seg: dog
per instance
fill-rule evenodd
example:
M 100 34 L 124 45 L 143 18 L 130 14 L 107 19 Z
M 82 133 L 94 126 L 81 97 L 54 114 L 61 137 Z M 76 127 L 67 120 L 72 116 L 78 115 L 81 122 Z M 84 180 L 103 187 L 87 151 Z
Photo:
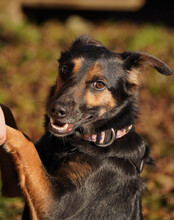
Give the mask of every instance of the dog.
M 134 126 L 138 113 L 138 98 L 140 86 L 140 77 L 143 67 L 148 66 L 155 68 L 160 74 L 171 75 L 172 71 L 167 65 L 157 58 L 146 53 L 129 51 L 121 53 L 112 52 L 99 42 L 88 36 L 84 35 L 75 39 L 69 50 L 61 54 L 59 61 L 59 73 L 55 84 L 51 89 L 46 105 L 45 124 L 45 133 L 38 142 L 34 145 L 30 139 L 19 130 L 6 126 L 6 130 L 4 148 L 12 155 L 18 174 L 21 188 L 27 201 L 23 214 L 23 219 L 27 219 L 94 220 L 142 220 L 141 195 L 145 185 L 139 175 L 142 171 L 145 164 L 153 163 L 148 146 L 140 135 L 136 133 Z M 4 121 L 1 127 L 2 132 L 5 127 Z M 1 114 L 1 122 L 4 114 Z

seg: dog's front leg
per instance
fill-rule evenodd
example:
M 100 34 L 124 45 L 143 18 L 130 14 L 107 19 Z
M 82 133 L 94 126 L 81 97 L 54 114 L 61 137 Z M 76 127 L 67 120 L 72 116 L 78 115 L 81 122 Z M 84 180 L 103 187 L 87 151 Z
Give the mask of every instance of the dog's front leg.
M 51 217 L 50 209 L 53 203 L 54 198 L 53 193 L 53 186 L 51 182 L 50 178 L 46 171 L 32 142 L 21 132 L 6 125 L 6 139 L 4 145 L 7 152 L 11 153 L 14 160 L 19 177 L 21 187 L 26 198 L 27 199 L 30 210 L 31 219 L 35 220 L 36 219 L 46 219 Z M 1 125 L 0 132 L 4 130 L 5 123 Z

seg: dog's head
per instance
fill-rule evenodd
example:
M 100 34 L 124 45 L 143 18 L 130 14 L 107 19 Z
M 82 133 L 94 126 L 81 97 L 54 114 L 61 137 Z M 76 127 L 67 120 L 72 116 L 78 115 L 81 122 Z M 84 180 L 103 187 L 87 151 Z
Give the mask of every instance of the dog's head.
M 60 137 L 68 135 L 74 132 L 90 133 L 99 131 L 113 127 L 113 128 L 120 129 L 133 123 L 136 117 L 138 110 L 137 96 L 139 88 L 139 75 L 141 72 L 141 67 L 148 65 L 154 68 L 159 72 L 165 75 L 170 75 L 172 72 L 168 66 L 158 59 L 148 54 L 139 52 L 130 52 L 118 53 L 112 52 L 106 48 L 99 42 L 94 40 L 87 36 L 82 36 L 76 39 L 69 50 L 61 54 L 59 61 L 59 71 L 56 83 L 51 92 L 47 105 L 47 123 L 49 131 L 55 135 Z

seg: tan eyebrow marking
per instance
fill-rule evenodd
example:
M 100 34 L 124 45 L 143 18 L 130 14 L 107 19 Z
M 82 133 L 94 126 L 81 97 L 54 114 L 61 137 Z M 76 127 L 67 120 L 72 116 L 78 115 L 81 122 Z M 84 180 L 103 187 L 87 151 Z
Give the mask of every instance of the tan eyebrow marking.
M 84 58 L 82 57 L 78 57 L 80 58 L 75 58 L 73 61 L 74 65 L 73 72 L 75 74 L 77 74 L 82 65 L 82 64 L 84 60 Z
M 82 65 L 84 58 L 82 57 L 78 58 L 76 58 L 73 60 L 74 66 L 73 71 L 72 69 L 73 73 L 73 74 L 77 74 Z M 57 92 L 63 87 L 64 83 L 64 82 L 61 78 L 59 73 L 56 81 L 56 90 L 55 91 Z
M 104 68 L 103 64 L 101 62 L 97 61 L 94 65 L 92 65 L 86 74 L 85 79 L 87 81 L 88 81 L 92 80 L 94 76 L 99 76 L 99 77 L 103 76 L 103 72 Z

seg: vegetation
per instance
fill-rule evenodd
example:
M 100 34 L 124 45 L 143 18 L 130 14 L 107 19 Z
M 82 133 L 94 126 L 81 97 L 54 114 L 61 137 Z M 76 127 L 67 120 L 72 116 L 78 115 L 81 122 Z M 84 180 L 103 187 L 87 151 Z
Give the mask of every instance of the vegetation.
M 49 88 L 55 81 L 57 73 L 57 60 L 62 50 L 67 49 L 76 36 L 83 34 L 88 34 L 95 38 L 114 51 L 137 50 L 146 52 L 155 55 L 161 59 L 174 69 L 174 29 L 163 25 L 146 23 L 144 24 L 137 24 L 130 22 L 113 21 L 91 22 L 77 16 L 71 16 L 64 21 L 54 20 L 45 22 L 40 25 L 33 24 L 26 22 L 16 25 L 5 23 L 0 23 L 0 101 L 11 108 L 17 121 L 19 129 L 26 133 L 30 137 L 34 140 L 38 139 L 43 132 L 43 119 L 45 102 Z M 142 74 L 142 88 L 140 96 L 140 117 L 137 121 L 136 128 L 139 133 L 143 136 L 151 148 L 152 155 L 156 162 L 156 168 L 146 167 L 141 175 L 146 181 L 148 189 L 144 194 L 143 201 L 143 212 L 146 220 L 170 220 L 174 219 L 174 162 L 173 158 L 174 152 L 174 84 L 174 76 L 168 77 L 161 75 L 150 69 Z M 22 199 L 8 199 L 0 197 L 0 219 L 19 219 L 23 204 Z

